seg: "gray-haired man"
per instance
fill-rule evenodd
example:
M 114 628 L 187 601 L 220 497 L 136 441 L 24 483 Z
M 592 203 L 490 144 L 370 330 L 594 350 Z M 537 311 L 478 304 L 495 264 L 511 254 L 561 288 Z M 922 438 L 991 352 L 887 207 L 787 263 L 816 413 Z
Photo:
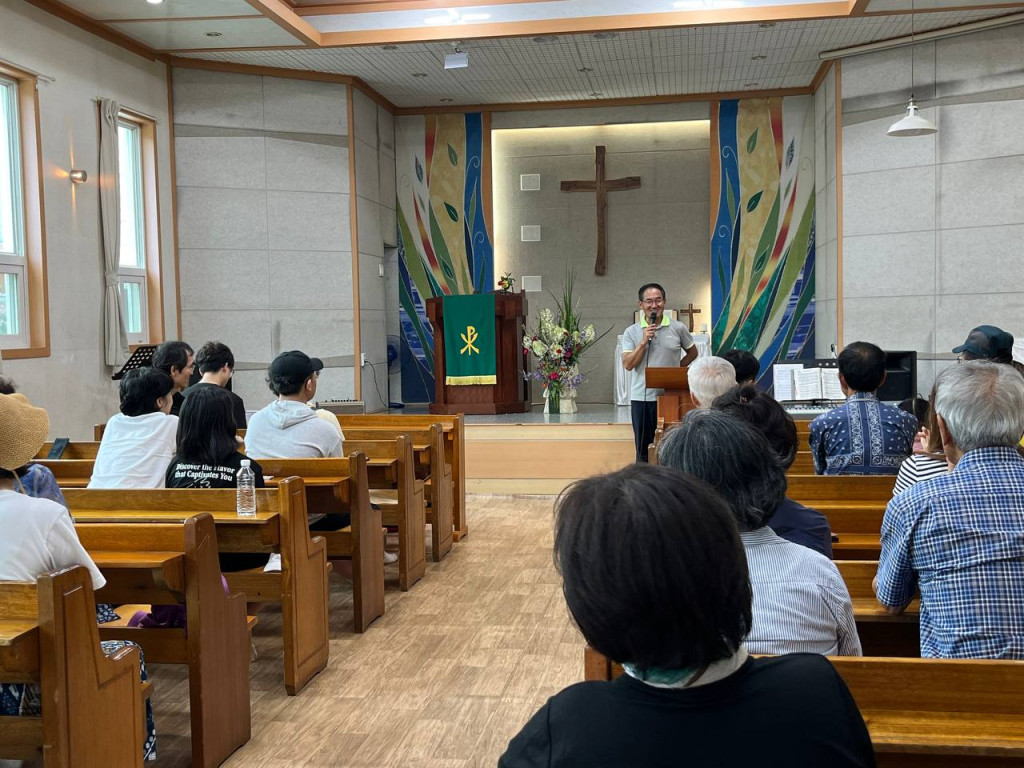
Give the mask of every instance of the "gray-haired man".
M 902 612 L 919 589 L 921 597 L 921 657 L 1024 659 L 1024 460 L 1017 450 L 1024 431 L 1024 379 L 1013 367 L 987 362 L 969 362 L 946 369 L 937 379 L 934 405 L 945 454 L 955 465 L 953 472 L 918 483 L 889 501 L 882 526 L 882 548 L 876 585 L 877 600 L 892 613 Z

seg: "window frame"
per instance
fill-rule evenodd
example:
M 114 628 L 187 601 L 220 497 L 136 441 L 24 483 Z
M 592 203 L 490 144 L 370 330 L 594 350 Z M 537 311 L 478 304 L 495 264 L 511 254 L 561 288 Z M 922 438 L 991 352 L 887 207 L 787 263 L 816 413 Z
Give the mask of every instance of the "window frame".
M 14 273 L 18 284 L 17 296 L 19 333 L 0 337 L 0 346 L 6 359 L 49 356 L 48 304 L 45 251 L 45 222 L 43 212 L 41 146 L 39 130 L 39 111 L 36 76 L 0 63 L 0 76 L 15 96 L 15 110 L 16 152 L 14 172 L 20 206 L 15 212 L 15 253 L 0 253 L 0 273 Z
M 156 124 L 153 119 L 123 106 L 118 115 L 118 125 L 128 125 L 139 130 L 139 171 L 141 214 L 142 227 L 138 235 L 144 250 L 143 267 L 119 266 L 119 295 L 123 301 L 126 283 L 140 284 L 141 310 L 141 334 L 127 334 L 129 345 L 133 348 L 138 345 L 159 343 L 164 340 L 164 328 L 162 282 L 159 187 Z

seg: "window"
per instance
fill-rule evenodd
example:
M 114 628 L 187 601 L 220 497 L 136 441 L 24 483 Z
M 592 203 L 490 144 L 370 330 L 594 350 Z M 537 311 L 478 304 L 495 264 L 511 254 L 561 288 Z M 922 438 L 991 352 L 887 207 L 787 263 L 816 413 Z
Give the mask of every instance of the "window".
M 142 128 L 138 123 L 122 120 L 118 124 L 120 206 L 120 235 L 119 268 L 120 290 L 126 331 L 129 343 L 134 344 L 145 343 L 149 337 L 148 329 L 146 215 L 143 187 Z
M 25 214 L 23 202 L 22 165 L 22 149 L 20 131 L 18 82 L 0 75 L 0 346 L 7 348 L 28 346 L 29 342 L 25 295 L 26 277 L 26 264 L 24 226 Z

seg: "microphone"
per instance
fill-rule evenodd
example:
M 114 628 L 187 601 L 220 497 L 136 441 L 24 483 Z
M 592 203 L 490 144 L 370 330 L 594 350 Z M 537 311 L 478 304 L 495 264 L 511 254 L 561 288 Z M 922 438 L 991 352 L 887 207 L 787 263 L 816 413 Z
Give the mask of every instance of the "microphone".
M 657 321 L 657 313 L 656 311 L 652 311 L 648 319 L 649 324 L 654 325 Z

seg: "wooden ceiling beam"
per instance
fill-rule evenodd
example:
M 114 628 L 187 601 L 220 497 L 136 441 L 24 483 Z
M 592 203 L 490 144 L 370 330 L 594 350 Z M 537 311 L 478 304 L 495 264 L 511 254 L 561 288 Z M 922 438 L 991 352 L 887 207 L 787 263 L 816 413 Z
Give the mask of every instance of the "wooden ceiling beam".
M 248 4 L 257 10 L 263 16 L 269 19 L 307 45 L 315 47 L 321 45 L 321 33 L 308 22 L 296 14 L 292 7 L 281 0 L 245 0 Z
M 84 30 L 135 54 L 152 61 L 164 61 L 166 57 L 138 41 L 100 22 L 96 21 L 76 10 L 56 0 L 27 0 L 28 3 Z

